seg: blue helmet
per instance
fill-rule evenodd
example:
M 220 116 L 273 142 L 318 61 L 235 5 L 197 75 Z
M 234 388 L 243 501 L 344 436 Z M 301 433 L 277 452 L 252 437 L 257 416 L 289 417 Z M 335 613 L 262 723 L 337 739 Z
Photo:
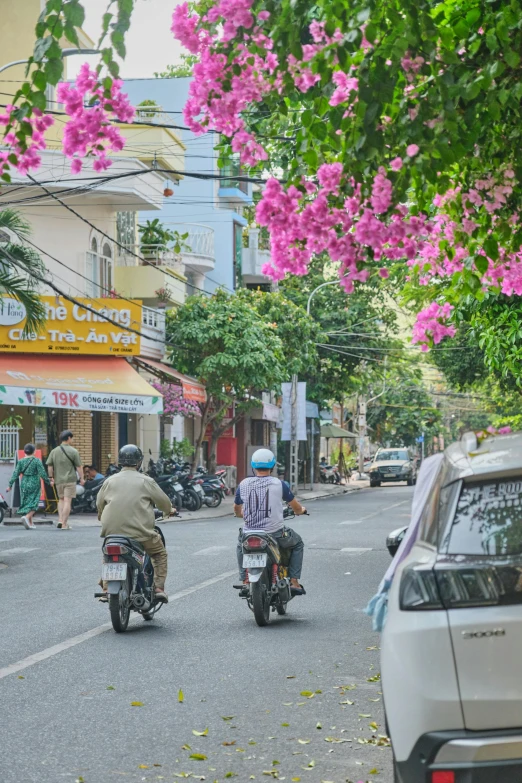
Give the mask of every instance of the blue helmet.
M 253 469 L 272 469 L 276 463 L 276 458 L 271 450 L 263 448 L 255 451 L 252 456 L 251 461 L 251 465 Z

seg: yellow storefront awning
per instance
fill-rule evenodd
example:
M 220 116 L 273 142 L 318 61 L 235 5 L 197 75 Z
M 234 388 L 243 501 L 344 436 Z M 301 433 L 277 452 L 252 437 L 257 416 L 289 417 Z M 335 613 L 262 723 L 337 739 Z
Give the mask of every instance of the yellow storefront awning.
M 0 405 L 19 405 L 60 409 L 117 412 L 139 414 L 161 414 L 163 410 L 163 398 L 145 379 L 140 376 L 124 358 L 89 356 L 49 356 L 0 354 Z

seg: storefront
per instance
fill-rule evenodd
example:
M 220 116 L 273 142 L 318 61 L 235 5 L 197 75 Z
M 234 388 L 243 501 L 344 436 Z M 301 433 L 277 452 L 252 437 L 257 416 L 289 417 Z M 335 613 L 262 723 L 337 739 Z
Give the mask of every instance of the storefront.
M 81 300 L 71 303 L 59 297 L 42 297 L 48 320 L 39 334 L 24 333 L 25 312 L 17 301 L 4 297 L 0 301 L 0 459 L 6 468 L 13 459 L 13 446 L 33 441 L 45 457 L 57 443 L 60 430 L 72 429 L 84 464 L 95 464 L 102 472 L 117 455 L 121 431 L 125 431 L 125 441 L 136 442 L 141 420 L 149 418 L 156 420 L 163 410 L 163 398 L 126 360 L 140 353 L 141 304 L 113 299 Z

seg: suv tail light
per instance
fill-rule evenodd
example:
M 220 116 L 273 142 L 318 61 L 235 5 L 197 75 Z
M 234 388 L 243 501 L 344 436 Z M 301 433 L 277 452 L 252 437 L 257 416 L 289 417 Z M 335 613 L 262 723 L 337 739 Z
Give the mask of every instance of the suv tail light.
M 437 770 L 439 771 L 433 771 L 432 774 L 431 783 L 455 783 L 455 772 L 453 771 Z
M 111 556 L 117 555 L 121 555 L 127 553 L 128 551 L 127 547 L 119 545 L 113 544 L 107 544 L 103 549 L 104 553 Z
M 506 591 L 497 568 L 489 565 L 485 567 L 475 566 L 442 566 L 428 567 L 420 565 L 408 568 L 403 571 L 400 588 L 400 609 L 408 610 L 454 609 L 496 605 L 501 603 Z
M 253 536 L 249 536 L 243 543 L 244 548 L 251 549 L 255 549 L 266 548 L 266 541 L 261 538 Z

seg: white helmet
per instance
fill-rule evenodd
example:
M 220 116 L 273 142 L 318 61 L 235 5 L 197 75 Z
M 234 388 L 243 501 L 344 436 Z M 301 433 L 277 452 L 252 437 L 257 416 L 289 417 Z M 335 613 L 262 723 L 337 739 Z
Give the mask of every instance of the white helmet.
M 272 451 L 266 448 L 262 448 L 255 451 L 251 459 L 251 465 L 253 469 L 272 469 L 276 463 L 276 458 Z

